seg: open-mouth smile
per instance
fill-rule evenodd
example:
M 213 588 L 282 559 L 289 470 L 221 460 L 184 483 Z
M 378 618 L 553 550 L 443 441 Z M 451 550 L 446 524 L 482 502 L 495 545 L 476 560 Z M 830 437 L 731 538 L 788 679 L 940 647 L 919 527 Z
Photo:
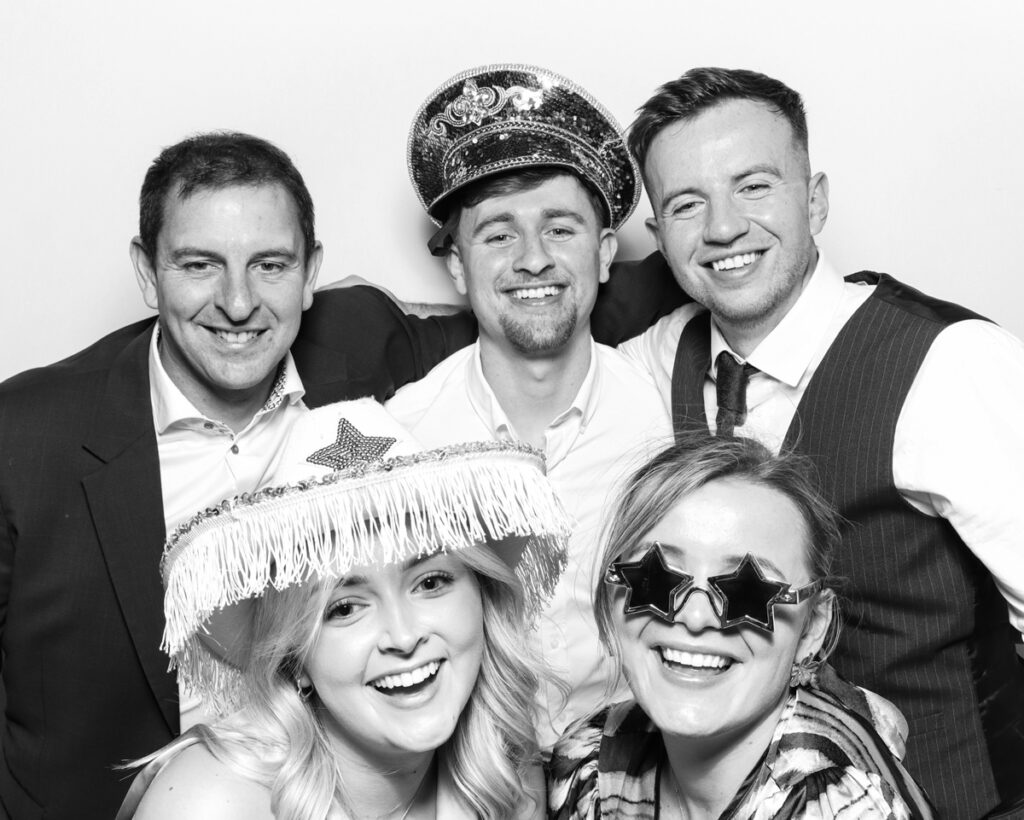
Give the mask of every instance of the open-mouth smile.
M 377 690 L 386 694 L 410 694 L 421 690 L 434 681 L 441 666 L 441 661 L 434 660 L 426 663 L 419 667 L 405 672 L 385 675 L 370 681 L 369 685 Z

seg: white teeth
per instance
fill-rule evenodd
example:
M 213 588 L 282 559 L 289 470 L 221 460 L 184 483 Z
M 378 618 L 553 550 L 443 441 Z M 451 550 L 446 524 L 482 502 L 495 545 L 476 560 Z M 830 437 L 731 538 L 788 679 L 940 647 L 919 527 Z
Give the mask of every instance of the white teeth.
M 557 295 L 560 291 L 560 288 L 556 286 L 547 286 L 536 288 L 522 288 L 510 292 L 511 296 L 517 299 L 544 298 L 544 297 Z
M 663 660 L 671 663 L 693 667 L 701 668 L 724 669 L 732 663 L 720 655 L 715 655 L 682 651 L 661 646 L 660 650 Z
M 439 661 L 432 661 L 416 669 L 406 672 L 384 676 L 371 682 L 371 685 L 378 689 L 385 690 L 411 687 L 424 681 L 436 674 L 440 666 Z
M 717 272 L 739 268 L 753 263 L 758 257 L 762 255 L 762 252 L 747 253 L 734 256 L 713 262 L 711 266 Z
M 230 343 L 237 344 L 249 342 L 256 338 L 260 334 L 256 331 L 234 332 L 218 330 L 214 332 L 221 338 Z

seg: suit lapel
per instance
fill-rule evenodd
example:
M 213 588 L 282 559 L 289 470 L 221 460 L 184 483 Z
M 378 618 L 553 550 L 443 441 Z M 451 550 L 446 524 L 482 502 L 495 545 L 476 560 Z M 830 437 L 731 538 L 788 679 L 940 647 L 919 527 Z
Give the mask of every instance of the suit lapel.
M 137 655 L 169 728 L 177 735 L 179 724 L 179 709 L 175 676 L 168 671 L 168 658 L 159 650 L 163 628 L 163 591 L 158 567 L 165 535 L 159 463 L 150 398 L 148 355 L 150 334 L 147 330 L 133 340 L 111 369 L 105 395 L 100 398 L 96 424 L 83 446 L 103 463 L 99 469 L 82 480 L 98 539 Z

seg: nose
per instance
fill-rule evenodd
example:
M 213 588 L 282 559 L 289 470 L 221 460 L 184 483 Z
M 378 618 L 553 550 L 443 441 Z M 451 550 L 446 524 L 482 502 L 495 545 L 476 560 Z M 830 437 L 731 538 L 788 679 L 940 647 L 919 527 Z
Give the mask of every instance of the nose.
M 380 651 L 393 654 L 410 655 L 425 639 L 424 631 L 421 627 L 413 607 L 404 602 L 394 601 L 382 606 L 382 626 L 379 643 Z
M 553 260 L 543 239 L 538 233 L 525 232 L 517 246 L 517 253 L 514 263 L 515 270 L 536 276 L 541 274 L 553 265 Z
M 251 279 L 248 271 L 244 269 L 236 269 L 229 267 L 223 274 L 219 296 L 219 305 L 232 322 L 243 323 L 256 311 L 260 303 L 260 298 L 258 290 Z
M 709 591 L 699 587 L 692 587 L 683 593 L 683 597 L 675 602 L 678 608 L 675 614 L 674 621 L 685 626 L 692 632 L 697 633 L 710 628 L 717 628 L 720 624 L 715 604 Z
M 707 205 L 706 218 L 704 229 L 704 240 L 710 244 L 729 244 L 747 232 L 749 228 L 749 222 L 732 198 L 727 195 L 710 200 Z

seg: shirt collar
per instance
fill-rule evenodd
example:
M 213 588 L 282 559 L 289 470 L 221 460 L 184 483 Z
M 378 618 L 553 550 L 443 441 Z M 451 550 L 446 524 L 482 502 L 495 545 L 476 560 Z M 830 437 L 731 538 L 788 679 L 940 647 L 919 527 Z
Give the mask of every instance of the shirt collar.
M 844 280 L 819 251 L 819 256 L 815 270 L 793 306 L 774 329 L 761 342 L 746 361 L 767 375 L 795 388 L 820 348 L 820 342 L 828 332 L 832 318 L 842 301 Z M 718 354 L 723 350 L 732 352 L 716 323 L 711 321 L 711 358 L 713 375 Z
M 172 424 L 193 420 L 206 420 L 205 416 L 190 402 L 173 382 L 163 366 L 159 353 L 160 324 L 155 325 L 149 348 L 148 362 L 155 427 L 157 434 L 162 436 Z M 267 400 L 254 419 L 272 412 L 285 404 L 293 405 L 301 401 L 305 391 L 290 350 L 278 368 L 277 376 Z
M 471 403 L 479 416 L 495 436 L 515 437 L 515 431 L 483 374 L 479 341 L 474 346 L 472 359 L 467 379 L 467 388 Z M 554 428 L 573 415 L 582 418 L 582 426 L 588 425 L 597 409 L 599 391 L 600 377 L 597 361 L 598 351 L 592 339 L 590 345 L 590 364 L 586 375 L 572 403 L 548 425 L 548 429 Z

